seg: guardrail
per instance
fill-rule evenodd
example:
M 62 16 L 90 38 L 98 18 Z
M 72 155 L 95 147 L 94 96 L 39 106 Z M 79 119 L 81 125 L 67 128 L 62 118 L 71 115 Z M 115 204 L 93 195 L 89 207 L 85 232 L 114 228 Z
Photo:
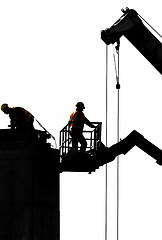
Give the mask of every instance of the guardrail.
M 83 134 L 87 142 L 87 149 L 88 151 L 93 150 L 97 150 L 100 145 L 101 141 L 101 129 L 102 123 L 100 122 L 92 122 L 96 127 L 92 129 L 91 127 L 90 130 L 83 130 Z M 60 156 L 64 156 L 63 155 L 68 153 L 72 148 L 71 142 L 72 144 L 72 138 L 70 134 L 70 127 L 68 123 L 60 132 Z M 79 151 L 80 147 L 80 145 L 78 148 Z

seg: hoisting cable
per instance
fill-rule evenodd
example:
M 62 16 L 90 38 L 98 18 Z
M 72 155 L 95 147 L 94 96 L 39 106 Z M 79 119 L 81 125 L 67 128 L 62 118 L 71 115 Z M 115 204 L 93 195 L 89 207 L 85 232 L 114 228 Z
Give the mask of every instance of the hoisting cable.
M 118 66 L 116 66 L 116 61 L 115 54 L 113 51 L 114 62 L 116 77 L 116 81 L 117 97 L 117 143 L 118 143 L 120 139 L 119 140 L 120 130 L 120 91 L 119 74 L 119 52 L 120 42 L 118 39 L 117 45 L 116 48 L 115 46 L 116 50 L 118 58 Z M 117 156 L 117 240 L 119 239 L 119 156 Z
M 138 14 L 138 16 L 151 28 L 161 39 L 162 37 L 162 35 L 156 30 L 154 30 L 156 29 L 152 27 L 143 17 Z
M 34 118 L 36 121 L 40 126 L 40 128 L 41 126 L 43 130 L 44 129 L 44 131 L 48 133 L 54 140 L 56 149 L 57 147 L 57 145 L 55 137 L 50 133 L 46 130 L 47 129 L 43 127 L 43 125 L 34 117 Z
M 106 146 L 107 148 L 108 128 L 108 45 L 106 45 Z M 108 203 L 107 204 L 108 196 L 108 188 L 107 183 L 108 185 L 107 181 L 108 175 L 107 163 L 105 166 L 105 240 L 107 240 L 107 225 L 108 227 L 107 220 L 107 213 L 108 205 L 107 207 Z

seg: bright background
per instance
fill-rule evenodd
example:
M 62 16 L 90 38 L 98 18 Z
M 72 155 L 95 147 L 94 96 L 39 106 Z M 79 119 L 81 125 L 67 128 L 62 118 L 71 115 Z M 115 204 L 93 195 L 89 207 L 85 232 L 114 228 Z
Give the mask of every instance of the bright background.
M 158 31 L 162 33 L 161 24 L 161 1 L 157 0 L 151 1 L 125 1 L 85 0 L 79 1 L 69 0 L 41 1 L 8 0 L 0 2 L 0 77 L 1 81 L 0 96 L 0 104 L 7 103 L 11 106 L 22 106 L 31 112 L 41 123 L 45 128 L 55 136 L 59 145 L 59 131 L 66 125 L 70 115 L 75 109 L 75 104 L 79 101 L 83 101 L 86 107 L 85 114 L 90 121 L 102 121 L 102 140 L 105 144 L 105 135 L 106 117 L 105 106 L 106 92 L 105 85 L 106 67 L 105 62 L 106 46 L 100 37 L 100 31 L 109 27 L 122 15 L 121 8 L 129 7 L 134 9 Z M 162 186 L 162 167 L 156 164 L 154 160 L 136 147 L 126 155 L 120 157 L 119 236 L 119 240 L 143 240 L 162 239 Z M 162 149 L 162 116 L 161 111 L 162 93 L 162 81 L 161 76 L 154 68 L 126 39 L 122 36 L 120 51 L 120 138 L 125 138 L 134 128 L 158 147 Z M 105 238 L 105 166 L 91 174 L 83 173 L 62 173 L 60 177 L 61 185 L 60 189 L 61 231 L 61 240 L 101 240 Z M 112 46 L 109 46 L 108 85 L 108 147 L 117 142 L 117 95 Z M 116 187 L 116 160 L 108 165 L 108 239 L 116 240 Z M 6 128 L 9 123 L 8 117 L 0 112 L 0 128 Z

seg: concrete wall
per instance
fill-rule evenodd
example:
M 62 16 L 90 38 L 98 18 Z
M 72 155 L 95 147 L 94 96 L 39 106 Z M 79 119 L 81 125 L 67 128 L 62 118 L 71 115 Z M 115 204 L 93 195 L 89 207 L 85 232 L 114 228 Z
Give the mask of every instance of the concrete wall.
M 21 142 L 21 138 L 19 141 L 9 141 L 9 143 L 0 141 L 0 240 L 59 240 L 59 156 L 58 150 L 52 148 L 47 143 L 35 142 Z

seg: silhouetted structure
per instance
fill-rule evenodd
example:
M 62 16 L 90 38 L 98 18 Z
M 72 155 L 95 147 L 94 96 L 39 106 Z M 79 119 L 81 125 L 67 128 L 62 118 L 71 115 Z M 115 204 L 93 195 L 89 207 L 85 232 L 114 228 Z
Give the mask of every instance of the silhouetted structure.
M 97 152 L 96 155 L 99 160 L 99 164 L 100 166 L 110 162 L 114 160 L 117 156 L 121 154 L 125 154 L 129 151 L 135 146 L 136 146 L 142 150 L 150 156 L 155 159 L 157 164 L 162 165 L 162 150 L 157 147 L 149 141 L 142 136 L 142 135 L 135 130 L 134 130 L 125 138 L 118 143 L 115 144 L 108 148 L 103 145 L 101 147 Z
M 120 37 L 123 35 L 127 38 L 144 57 L 162 74 L 162 44 L 146 27 L 143 23 L 140 17 L 136 11 L 132 9 L 126 8 L 126 10 L 121 9 L 124 13 L 118 21 L 116 21 L 112 27 L 106 29 L 101 32 L 101 38 L 107 45 L 112 44 L 116 43 L 114 42 L 119 42 Z
M 39 131 L 18 132 L 14 130 L 0 130 L 0 240 L 16 240 L 21 239 L 34 240 L 38 239 L 45 240 L 59 240 L 59 154 L 58 150 L 52 148 L 46 141 L 49 136 L 45 132 Z
M 140 148 L 156 160 L 159 165 L 162 165 L 162 151 L 146 139 L 135 130 L 129 134 L 126 138 L 108 148 L 103 145 L 101 141 L 101 123 L 95 123 L 96 127 L 91 131 L 86 131 L 85 134 L 91 135 L 85 139 L 89 142 L 87 152 L 74 151 L 70 151 L 70 144 L 69 124 L 60 132 L 62 146 L 60 150 L 61 156 L 61 164 L 59 160 L 59 150 L 53 149 L 47 141 L 49 135 L 42 131 L 25 131 L 21 132 L 14 130 L 0 130 L 0 240 L 12 240 L 23 239 L 34 240 L 38 239 L 45 240 L 59 240 L 59 225 L 60 221 L 59 216 L 59 173 L 64 171 L 87 172 L 91 173 L 101 166 L 114 160 L 119 154 L 125 154 L 135 146 Z
M 85 138 L 87 142 L 87 151 L 83 152 L 84 151 L 80 151 L 80 147 L 79 145 L 78 149 L 74 150 L 72 144 L 72 138 L 70 132 L 71 132 L 69 124 L 66 125 L 60 132 L 60 156 L 61 160 L 60 167 L 60 171 L 64 171 L 85 172 L 90 172 L 95 171 L 98 167 L 98 163 L 96 162 L 96 158 L 95 156 L 96 152 L 99 148 L 101 143 L 101 127 L 102 123 L 100 122 L 94 122 L 91 124 L 95 124 L 95 128 L 92 130 L 83 130 L 83 133 Z
M 125 138 L 119 142 L 115 144 L 110 147 L 105 147 L 101 140 L 101 123 L 96 123 L 96 128 L 91 132 L 90 130 L 90 136 L 87 140 L 92 143 L 89 148 L 85 153 L 78 151 L 70 151 L 70 138 L 68 128 L 67 126 L 61 130 L 60 135 L 60 147 L 61 145 L 60 152 L 61 160 L 60 167 L 60 171 L 64 171 L 87 172 L 91 173 L 103 165 L 113 161 L 118 155 L 125 154 L 129 151 L 135 146 L 139 147 L 142 150 L 156 160 L 157 164 L 162 165 L 162 150 L 157 147 L 149 141 L 142 136 L 141 134 L 134 130 Z

